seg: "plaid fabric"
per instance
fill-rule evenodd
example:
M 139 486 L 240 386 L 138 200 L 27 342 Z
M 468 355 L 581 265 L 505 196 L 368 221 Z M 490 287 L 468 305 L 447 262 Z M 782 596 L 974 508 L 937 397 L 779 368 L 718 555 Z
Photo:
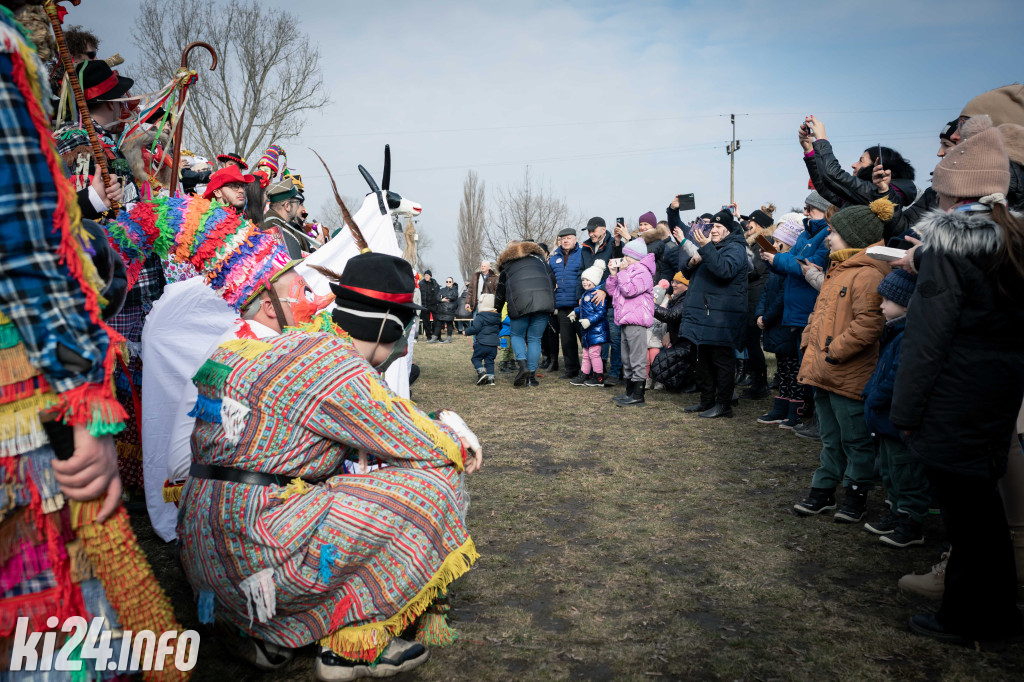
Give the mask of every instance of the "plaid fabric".
M 64 392 L 84 383 L 101 383 L 104 377 L 102 365 L 108 342 L 106 334 L 90 320 L 85 310 L 85 297 L 79 284 L 59 261 L 57 250 L 61 237 L 60 232 L 54 230 L 53 215 L 57 202 L 55 182 L 46 165 L 39 145 L 52 142 L 40 139 L 29 116 L 25 100 L 12 78 L 11 41 L 12 25 L 8 19 L 0 18 L 0 99 L 0 308 L 16 325 L 32 364 L 40 369 L 56 393 Z
M 87 132 L 77 125 L 65 125 L 54 133 L 57 150 L 69 168 L 69 179 L 76 189 L 82 189 L 89 186 L 96 171 L 96 166 Z M 107 152 L 107 163 L 110 174 L 121 179 L 123 190 L 123 204 L 129 206 L 140 199 L 140 194 L 128 161 L 116 145 L 117 141 L 115 136 L 96 124 L 95 129 L 101 144 Z M 77 148 L 80 153 L 74 153 Z

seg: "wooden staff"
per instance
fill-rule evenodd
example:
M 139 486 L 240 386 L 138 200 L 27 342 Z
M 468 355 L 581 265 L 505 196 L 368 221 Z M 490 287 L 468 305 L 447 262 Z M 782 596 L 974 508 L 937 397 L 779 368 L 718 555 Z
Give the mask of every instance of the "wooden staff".
M 169 191 L 171 197 L 175 196 L 177 190 L 181 152 L 181 141 L 184 110 L 178 118 L 174 133 L 172 164 L 173 168 Z M 181 55 L 180 66 L 187 71 L 188 65 L 188 56 L 195 47 L 201 47 L 207 50 L 212 56 L 211 71 L 215 69 L 218 63 L 217 53 L 211 45 L 202 41 L 194 41 L 186 46 Z M 186 78 L 182 82 L 177 106 L 181 107 L 190 81 Z
M 349 225 L 352 236 L 355 243 L 362 253 L 369 253 L 370 249 L 361 232 L 339 194 L 332 174 L 323 158 L 314 149 L 309 149 L 318 157 L 328 174 L 331 181 L 333 193 L 343 215 L 345 223 Z
M 84 94 L 74 67 L 74 63 L 65 40 L 57 7 L 57 3 L 53 0 L 46 0 L 44 8 L 50 20 L 58 48 L 58 52 L 62 65 L 69 80 L 81 121 L 86 132 L 92 149 L 96 166 L 101 175 L 104 187 L 109 187 L 111 183 L 104 150 L 96 133 Z M 111 202 L 110 211 L 116 211 L 119 207 L 116 202 Z M 67 0 L 74 6 L 79 5 L 81 0 Z

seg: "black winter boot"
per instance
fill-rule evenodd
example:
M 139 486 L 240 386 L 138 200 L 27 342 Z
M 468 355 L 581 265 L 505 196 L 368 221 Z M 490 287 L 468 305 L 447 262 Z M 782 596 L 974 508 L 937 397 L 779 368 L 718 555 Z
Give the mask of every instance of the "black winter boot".
M 625 393 L 615 396 L 610 399 L 613 403 L 620 404 L 630 399 L 635 389 L 636 382 L 630 381 L 625 381 Z
M 779 423 L 780 428 L 791 430 L 802 423 L 801 419 L 798 415 L 799 410 L 803 408 L 803 401 L 799 400 L 790 400 L 789 403 L 787 418 Z
M 556 356 L 552 356 L 550 367 L 545 368 L 550 370 L 551 373 L 559 371 L 558 355 L 554 355 Z
M 717 418 L 721 417 L 726 418 L 731 418 L 733 415 L 731 407 L 729 404 L 717 403 L 714 406 L 707 410 L 700 413 L 698 417 L 705 418 Z
M 882 543 L 892 547 L 903 548 L 915 545 L 923 545 L 925 541 L 923 533 L 923 527 L 922 523 L 912 520 L 908 514 L 904 513 L 899 513 L 898 520 L 894 533 L 883 535 L 879 538 Z
M 741 392 L 740 397 L 744 399 L 760 400 L 770 396 L 767 380 L 767 370 L 765 369 L 755 375 L 751 375 L 753 379 L 749 386 L 745 390 Z
M 736 370 L 734 378 L 734 385 L 739 386 L 747 386 L 750 382 L 743 383 L 749 375 L 747 371 L 747 360 L 743 359 L 738 359 L 736 362 Z
M 836 508 L 835 489 L 817 488 L 812 487 L 807 497 L 800 502 L 794 505 L 794 510 L 797 515 L 804 516 L 816 515 Z
M 763 424 L 779 424 L 787 418 L 789 407 L 789 400 L 781 397 L 775 397 L 772 410 L 758 418 L 757 422 Z
M 539 387 L 539 383 L 536 378 L 536 371 L 531 371 L 528 378 L 527 385 L 530 387 Z
M 702 400 L 701 402 L 684 408 L 684 413 L 696 413 L 703 412 L 708 410 L 714 406 L 714 402 L 708 402 L 706 403 Z
M 633 386 L 633 391 L 626 399 L 619 402 L 618 406 L 640 406 L 645 404 L 645 381 L 633 381 L 629 383 Z
M 857 484 L 852 484 L 847 488 L 843 505 L 838 509 L 834 515 L 834 521 L 837 523 L 856 523 L 862 521 L 866 513 L 867 497 L 868 492 L 866 488 Z
M 516 387 L 521 387 L 527 384 L 529 373 L 526 360 L 517 360 L 518 371 L 514 379 L 513 384 Z
M 538 369 L 543 370 L 547 370 L 551 364 L 552 360 L 551 356 L 547 355 L 544 355 L 541 361 L 538 366 Z

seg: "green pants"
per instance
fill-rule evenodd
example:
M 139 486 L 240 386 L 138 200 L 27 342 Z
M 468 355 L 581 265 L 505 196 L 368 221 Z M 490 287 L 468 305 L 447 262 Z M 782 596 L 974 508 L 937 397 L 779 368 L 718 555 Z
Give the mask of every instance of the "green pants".
M 886 491 L 893 510 L 906 513 L 915 521 L 923 522 L 928 513 L 930 502 L 928 481 L 922 464 L 900 440 L 881 436 L 879 440 L 879 468 Z
M 814 398 L 823 448 L 820 455 L 820 467 L 815 471 L 811 487 L 833 489 L 841 483 L 845 487 L 856 484 L 866 490 L 870 490 L 875 480 L 874 470 L 875 450 L 873 441 L 868 431 L 863 414 L 863 402 L 820 389 L 814 389 Z

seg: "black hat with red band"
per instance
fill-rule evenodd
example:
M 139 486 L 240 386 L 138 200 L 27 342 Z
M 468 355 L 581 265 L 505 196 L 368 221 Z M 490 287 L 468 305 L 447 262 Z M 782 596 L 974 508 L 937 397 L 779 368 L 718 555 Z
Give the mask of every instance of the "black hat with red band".
M 236 153 L 230 153 L 227 152 L 220 154 L 216 157 L 219 162 L 227 164 L 228 162 L 236 164 L 242 170 L 247 170 L 249 166 L 241 155 Z
M 332 319 L 355 339 L 387 343 L 397 341 L 418 310 L 424 309 L 413 302 L 415 279 L 410 264 L 401 258 L 379 253 L 370 252 L 357 255 L 349 260 L 338 282 L 330 285 L 336 299 Z
M 125 96 L 134 84 L 134 80 L 121 76 L 103 60 L 91 60 L 80 64 L 76 67 L 86 102 L 99 102 L 117 99 Z

